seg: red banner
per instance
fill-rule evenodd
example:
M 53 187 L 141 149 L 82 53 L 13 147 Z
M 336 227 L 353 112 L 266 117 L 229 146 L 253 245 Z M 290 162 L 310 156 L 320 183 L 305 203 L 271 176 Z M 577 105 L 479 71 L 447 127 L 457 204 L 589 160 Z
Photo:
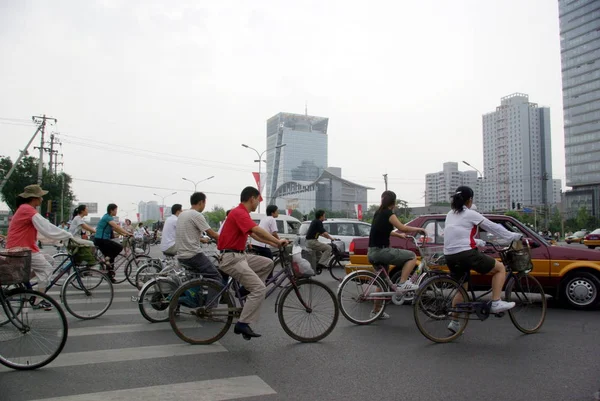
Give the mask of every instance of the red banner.
M 357 207 L 357 216 L 358 220 L 362 220 L 363 217 L 362 204 L 358 204 Z
M 253 176 L 257 185 L 258 190 L 262 193 L 262 188 L 260 180 L 260 174 L 257 172 L 252 172 Z M 263 201 L 262 195 L 260 195 L 259 199 L 259 203 Z
M 164 220 L 164 207 L 160 206 L 159 208 L 160 212 L 161 220 Z
M 138 223 L 140 220 L 140 213 L 136 213 Z

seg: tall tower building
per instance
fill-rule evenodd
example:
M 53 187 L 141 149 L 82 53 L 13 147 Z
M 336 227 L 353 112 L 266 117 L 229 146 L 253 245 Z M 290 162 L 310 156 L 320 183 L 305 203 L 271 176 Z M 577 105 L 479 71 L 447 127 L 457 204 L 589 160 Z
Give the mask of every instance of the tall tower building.
M 279 187 L 285 183 L 292 180 L 310 182 L 316 180 L 328 165 L 328 141 L 327 134 L 328 118 L 288 113 L 279 113 L 267 120 L 267 150 L 266 154 L 267 168 L 266 187 L 267 199 L 269 203 L 276 203 L 272 196 Z M 280 144 L 286 146 L 277 148 Z
M 447 162 L 443 164 L 443 170 L 435 173 L 426 174 L 426 182 L 425 205 L 430 206 L 436 203 L 447 203 L 451 201 L 451 197 L 459 186 L 464 185 L 471 187 L 474 190 L 476 198 L 481 197 L 480 193 L 478 173 L 474 170 L 459 172 L 457 162 Z M 474 203 L 479 203 L 477 198 Z
M 550 110 L 529 101 L 527 94 L 517 93 L 501 98 L 501 105 L 493 112 L 483 115 L 484 185 L 482 210 L 488 211 L 513 209 L 518 206 L 538 206 L 551 204 L 553 200 L 550 119 Z
M 600 0 L 559 0 L 559 16 L 562 74 L 565 147 L 566 175 L 566 185 L 574 189 L 565 193 L 566 212 L 574 213 L 583 206 L 596 217 L 600 217 Z

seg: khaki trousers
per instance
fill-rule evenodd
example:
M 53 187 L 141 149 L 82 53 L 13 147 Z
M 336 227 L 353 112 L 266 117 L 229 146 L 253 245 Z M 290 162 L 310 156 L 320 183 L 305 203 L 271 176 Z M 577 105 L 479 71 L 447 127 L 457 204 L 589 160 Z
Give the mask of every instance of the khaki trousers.
M 246 299 L 239 321 L 239 322 L 250 324 L 258 320 L 260 313 L 260 308 L 265 297 L 266 291 L 265 280 L 274 267 L 273 261 L 267 258 L 261 256 L 243 253 L 224 253 L 222 257 L 219 268 L 223 272 L 231 276 L 235 279 L 250 292 Z
M 331 256 L 331 250 L 332 250 L 331 246 L 323 243 L 317 240 L 306 240 L 306 247 L 314 251 L 321 251 L 322 253 L 320 259 L 318 263 L 322 265 L 327 266 L 328 263 Z

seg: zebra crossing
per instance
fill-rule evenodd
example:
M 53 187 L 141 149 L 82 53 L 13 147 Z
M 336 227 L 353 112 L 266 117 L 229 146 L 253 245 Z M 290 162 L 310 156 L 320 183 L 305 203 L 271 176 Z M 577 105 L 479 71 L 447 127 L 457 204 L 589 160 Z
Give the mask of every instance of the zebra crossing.
M 114 285 L 114 297 L 112 307 L 101 318 L 84 321 L 75 318 L 65 311 L 69 324 L 69 336 L 63 352 L 49 365 L 39 370 L 30 372 L 16 371 L 0 366 L 0 398 L 13 401 L 132 400 L 230 400 L 257 397 L 262 400 L 277 399 L 275 390 L 257 375 L 223 374 L 221 378 L 206 367 L 211 366 L 210 358 L 217 357 L 220 364 L 227 365 L 229 351 L 219 342 L 210 345 L 194 346 L 183 342 L 175 336 L 169 323 L 149 323 L 140 314 L 137 303 L 130 300 L 139 293 L 128 282 Z M 60 286 L 51 290 L 49 294 L 60 302 Z M 33 377 L 43 377 L 53 384 L 44 385 Z M 148 378 L 158 373 L 158 378 L 149 382 Z M 177 374 L 177 369 L 181 369 L 187 374 Z M 202 372 L 209 372 L 208 376 Z

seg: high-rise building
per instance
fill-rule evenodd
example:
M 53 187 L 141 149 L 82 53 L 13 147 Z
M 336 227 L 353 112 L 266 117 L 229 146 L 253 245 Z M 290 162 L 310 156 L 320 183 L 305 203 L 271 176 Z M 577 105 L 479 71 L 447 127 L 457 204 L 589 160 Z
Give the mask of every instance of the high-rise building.
M 158 204 L 156 201 L 152 201 L 148 202 L 140 201 L 138 205 L 138 212 L 140 216 L 140 222 L 149 221 L 147 220 L 160 221 L 160 212 Z
M 553 199 L 552 204 L 557 205 L 561 203 L 562 201 L 562 180 L 558 179 L 553 179 L 552 181 L 553 193 Z
M 279 113 L 267 120 L 267 149 L 266 156 L 267 166 L 266 187 L 267 199 L 269 203 L 275 203 L 273 195 L 281 185 L 293 180 L 311 182 L 317 179 L 328 165 L 328 139 L 327 134 L 328 118 L 288 113 Z M 285 147 L 276 147 L 285 143 Z
M 443 170 L 435 173 L 426 174 L 425 206 L 429 206 L 438 203 L 447 203 L 451 201 L 451 197 L 459 186 L 464 185 L 471 187 L 474 191 L 476 197 L 481 196 L 479 185 L 478 173 L 473 170 L 459 172 L 457 162 L 447 162 L 443 164 Z
M 565 193 L 566 206 L 565 211 L 572 214 L 582 206 L 595 216 L 600 217 L 600 2 L 596 0 L 559 0 L 559 15 L 562 73 L 564 122 L 566 175 L 566 185 L 573 189 Z
M 516 93 L 502 98 L 501 103 L 495 111 L 483 115 L 484 185 L 484 197 L 481 209 L 486 212 L 512 209 L 516 207 L 549 205 L 553 200 L 551 144 L 550 121 L 550 110 L 529 101 L 528 95 Z

